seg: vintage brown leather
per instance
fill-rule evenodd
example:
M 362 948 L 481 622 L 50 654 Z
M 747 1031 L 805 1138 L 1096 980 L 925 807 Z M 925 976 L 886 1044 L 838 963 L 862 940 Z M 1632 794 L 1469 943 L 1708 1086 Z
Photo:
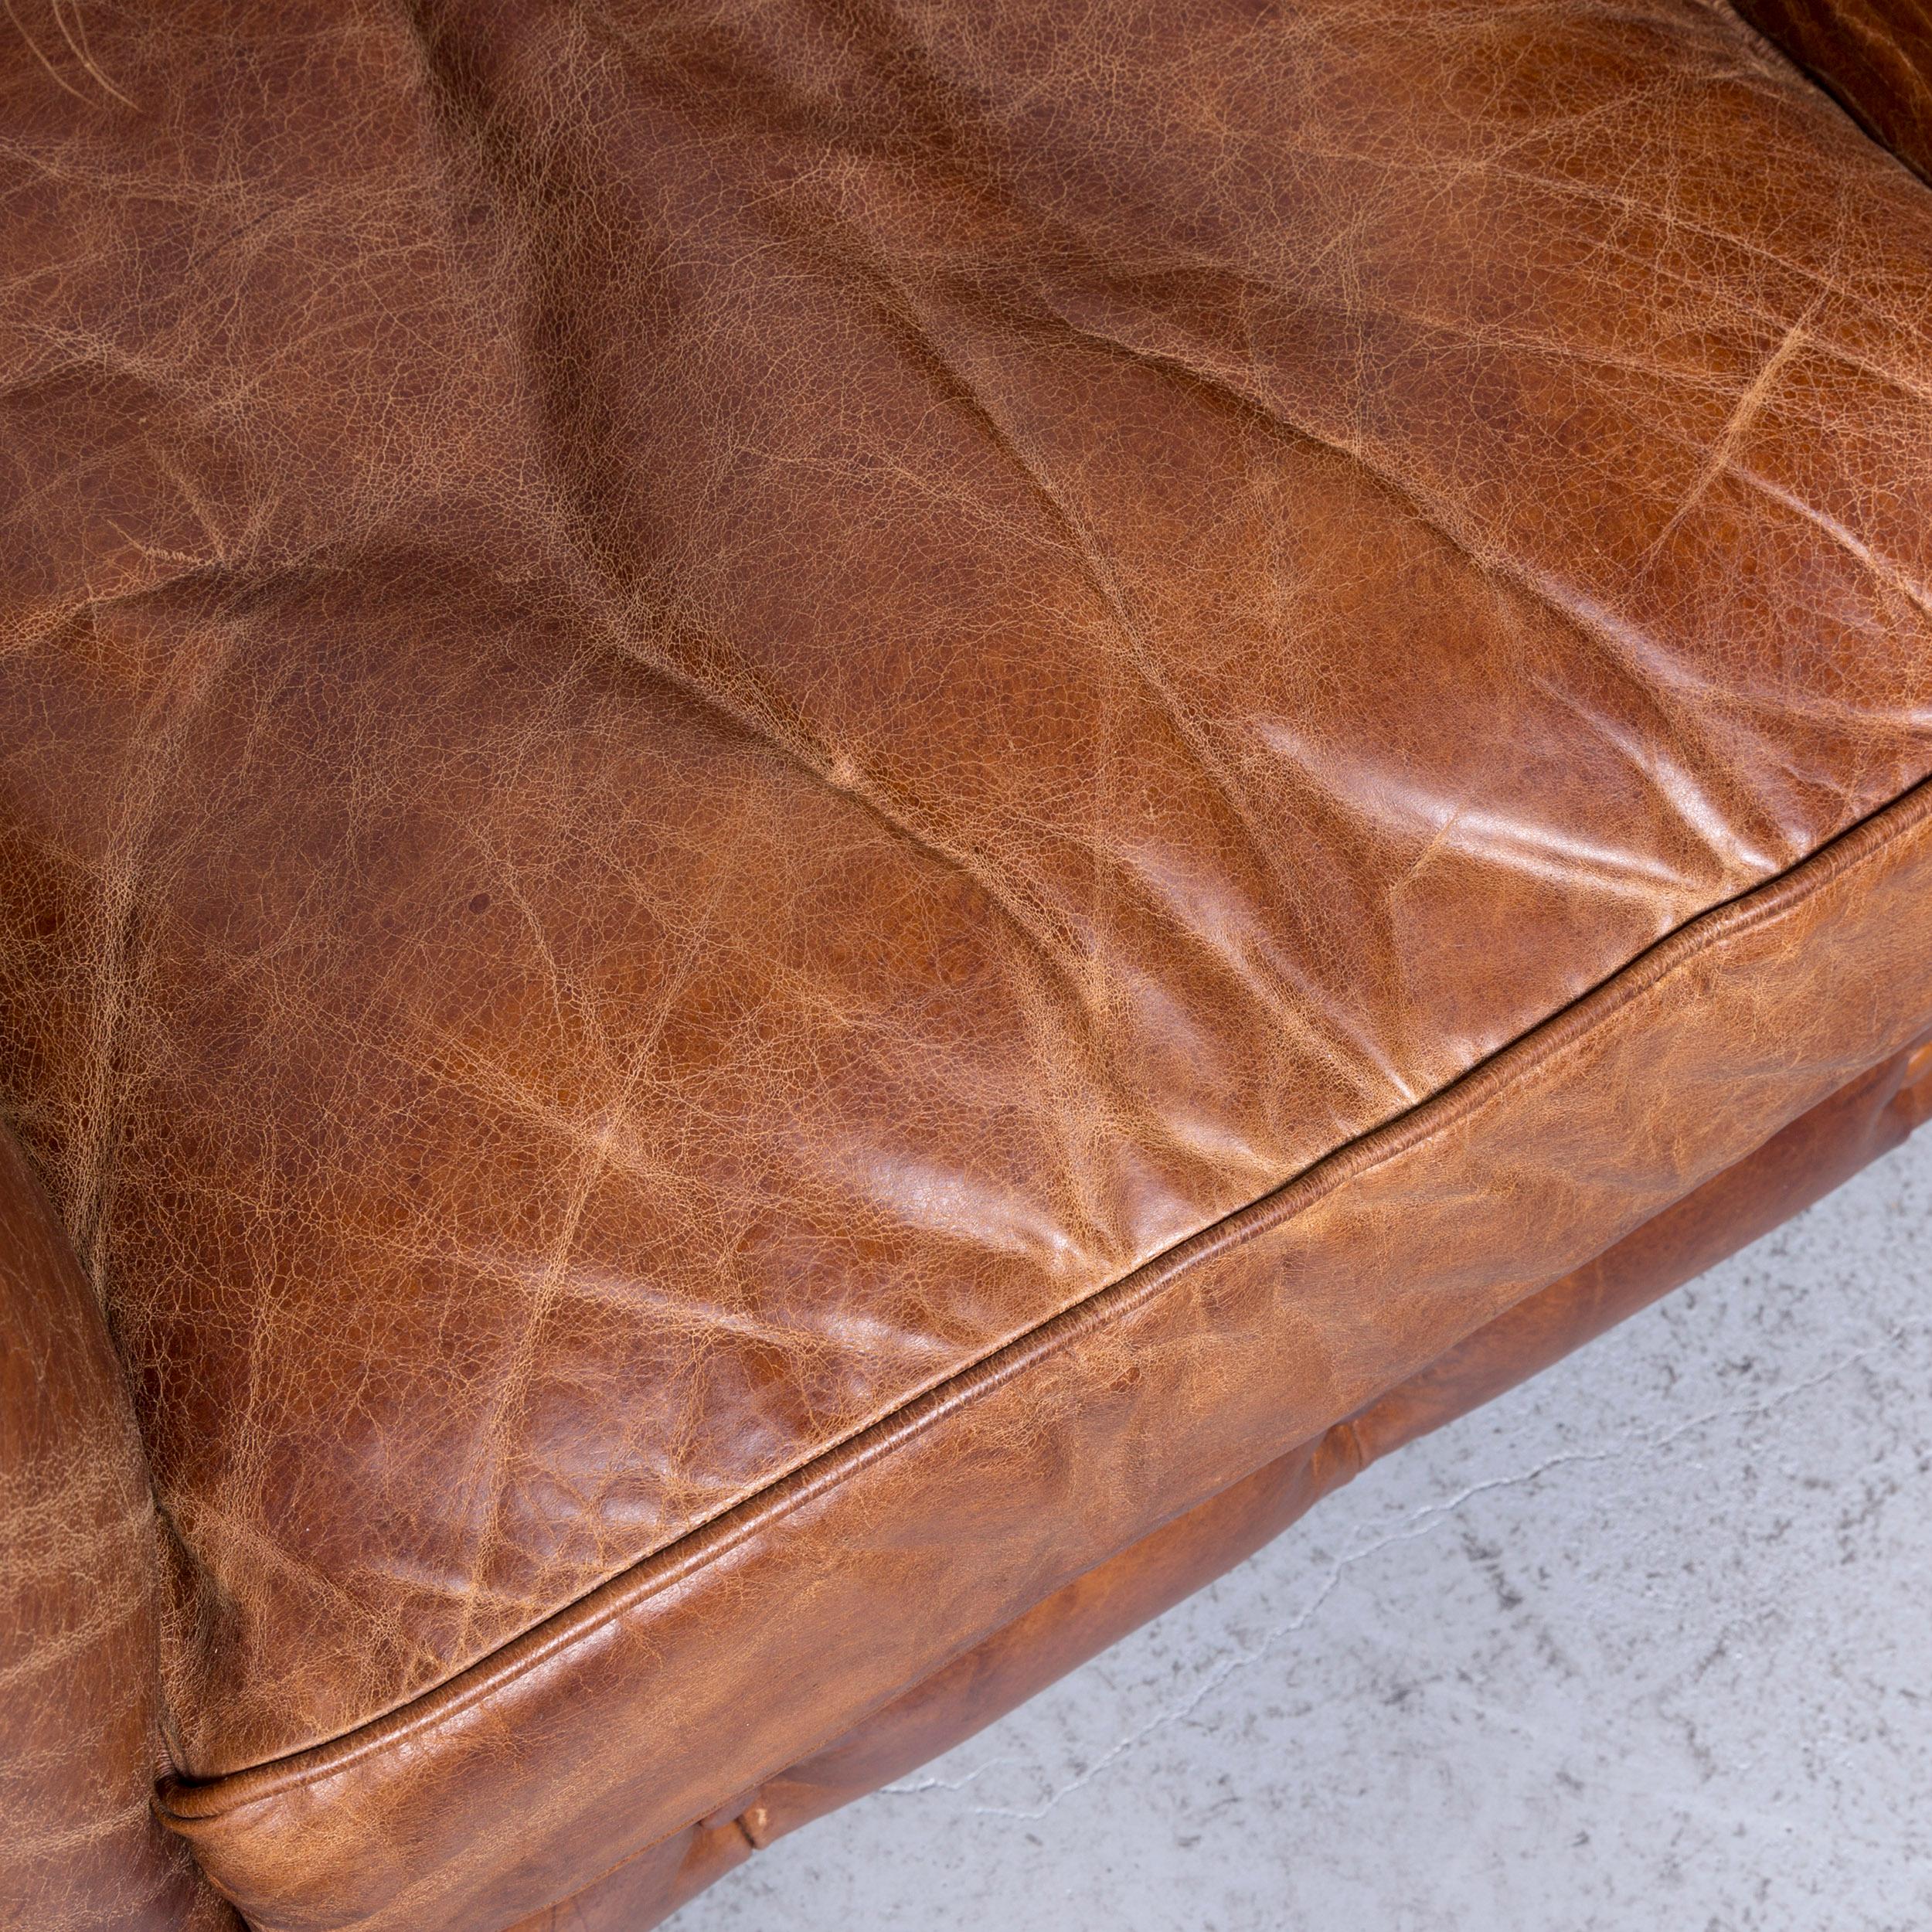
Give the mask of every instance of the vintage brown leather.
M 0 1926 L 107 1932 L 108 1928 L 233 1926 L 233 1917 L 198 1879 L 185 1846 L 162 1830 L 149 1804 L 154 1779 L 164 1767 L 158 1719 L 159 1597 L 155 1514 L 125 1383 L 94 1300 L 14 1140 L 0 1131 L 0 1791 L 7 1831 L 0 1860 Z
M 1368 1462 L 1478 1405 L 1588 1341 L 1798 1210 L 1900 1141 L 1932 1113 L 1932 1048 L 1921 1048 L 1874 1069 L 1574 1274 L 1529 1298 L 1363 1411 L 1179 1517 L 1063 1589 L 820 1751 L 724 1809 L 633 1858 L 564 1903 L 521 1922 L 515 1932 L 643 1932 L 752 1851 L 903 1774 L 975 1733 L 1066 1672 L 1250 1555 Z
M 1456 1408 L 1587 1332 L 1563 1284 L 1762 1149 L 1932 1029 L 1932 192 L 1735 12 L 1699 0 L 1517 7 L 757 5 L 150 4 L 23 8 L 0 28 L 6 451 L 0 594 L 0 1083 L 125 1376 L 90 1423 L 143 1459 L 156 1507 L 115 1588 L 153 1629 L 159 1683 L 115 1679 L 125 1733 L 165 1740 L 158 1813 L 258 1927 L 509 1927 L 613 1886 L 651 1910 L 741 1854 L 758 1807 L 988 1643 L 1057 1668 L 1053 1612 L 1167 1523 L 1195 1523 L 1204 1576 L 1247 1546 L 1212 1498 L 1318 1488 L 1405 1402 Z M 1709 1260 L 1811 1191 L 1794 1172 L 1765 1206 L 1691 1246 Z
M 1862 125 L 1923 177 L 1932 181 L 1932 12 L 1922 0 L 1739 0 L 1739 11 L 1818 79 Z

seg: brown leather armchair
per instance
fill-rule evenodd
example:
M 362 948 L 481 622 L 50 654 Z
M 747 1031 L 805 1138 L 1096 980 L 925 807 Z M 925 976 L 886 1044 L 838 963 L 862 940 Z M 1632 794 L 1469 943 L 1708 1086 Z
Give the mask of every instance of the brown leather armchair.
M 9 1804 L 0 1920 L 26 1927 L 636 1932 L 768 1840 L 946 1747 L 1253 1549 L 1371 1458 L 1546 1364 L 1833 1186 L 1932 1110 L 1932 202 L 1926 15 L 1862 0 L 1721 4 L 917 5 L 910 0 L 15 2 L 0 28 L 0 1770 Z

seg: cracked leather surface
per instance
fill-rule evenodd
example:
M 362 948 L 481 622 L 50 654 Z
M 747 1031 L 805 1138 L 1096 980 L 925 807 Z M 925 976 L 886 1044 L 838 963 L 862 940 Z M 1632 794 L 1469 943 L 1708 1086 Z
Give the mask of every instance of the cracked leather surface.
M 1859 122 L 1923 178 L 1932 182 L 1932 15 L 1920 0 L 1737 0 L 1739 11 L 1828 88 Z
M 0 1853 L 0 1924 L 32 1932 L 233 1932 L 239 1922 L 199 1881 L 186 1846 L 165 1832 L 149 1808 L 153 1779 L 165 1766 L 158 1716 L 159 1587 L 153 1505 L 122 1373 L 94 1299 L 13 1137 L 0 1128 L 0 1799 L 6 1826 Z
M 1923 943 L 1932 877 L 1932 786 L 1923 785 L 1783 878 L 1698 920 L 1462 1082 L 665 1551 L 400 1712 L 294 1757 L 215 1781 L 170 1781 L 164 1814 L 264 1932 L 399 1932 L 428 1920 L 481 1928 L 526 1917 L 782 1771 L 1159 1522 L 1358 1412 L 1672 1205 L 1866 1069 L 1906 1053 L 1932 1020 L 1932 954 Z
M 1686 1 L 1456 8 L 1299 8 L 199 6 L 103 9 L 79 47 L 30 7 L 0 45 L 6 433 L 0 638 L 0 1081 L 112 1320 L 169 1530 L 168 1713 L 183 1769 L 238 1771 L 392 1712 L 1001 1348 L 1429 1099 L 1704 911 L 1780 876 L 1932 767 L 1931 199 L 1729 13 Z M 1739 1146 L 1658 1132 L 1600 1239 Z M 1373 1306 L 1340 1366 L 1315 1346 L 1282 1413 L 1372 1372 Z M 1876 925 L 1843 957 L 1874 973 L 1899 951 Z
M 1363 1411 L 1168 1523 L 1068 1585 L 816 1753 L 671 1839 L 637 1855 L 569 1900 L 517 1923 L 515 1932 L 644 1932 L 749 1854 L 849 1801 L 915 1772 L 1260 1549 L 1334 1488 L 1376 1459 L 1527 1379 L 1795 1213 L 1900 1142 L 1932 1114 L 1932 1047 L 1875 1068 L 1579 1270 L 1536 1294 Z M 1339 1559 L 1323 1581 L 1332 1588 L 1347 1567 L 1375 1553 L 1372 1545 Z M 1170 1721 L 1182 1721 L 1199 1701 L 1198 1686 L 1171 1708 Z

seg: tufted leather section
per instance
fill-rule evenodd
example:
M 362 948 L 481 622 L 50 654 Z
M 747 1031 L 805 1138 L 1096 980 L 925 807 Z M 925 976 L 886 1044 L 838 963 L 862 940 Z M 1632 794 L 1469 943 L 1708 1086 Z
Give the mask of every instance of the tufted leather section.
M 1922 176 L 1932 181 L 1932 15 L 1920 0 L 1736 0 L 1739 11 L 1818 79 L 1869 131 Z
M 123 1379 L 97 1306 L 12 1134 L 0 1126 L 0 1924 L 25 1932 L 227 1932 L 240 1922 L 198 1879 L 185 1846 L 163 1832 L 150 1812 L 151 1785 L 165 1762 L 159 1734 L 157 1525 Z

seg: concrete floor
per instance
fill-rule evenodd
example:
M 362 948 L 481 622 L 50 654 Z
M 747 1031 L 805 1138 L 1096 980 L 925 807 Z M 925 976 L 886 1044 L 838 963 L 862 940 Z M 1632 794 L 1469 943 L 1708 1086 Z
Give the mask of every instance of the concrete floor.
M 1379 1467 L 1239 1570 L 926 1770 L 777 1845 L 678 1916 L 676 1932 L 1917 1932 L 1932 1927 L 1932 1128 L 1817 1209 L 1528 1386 Z

